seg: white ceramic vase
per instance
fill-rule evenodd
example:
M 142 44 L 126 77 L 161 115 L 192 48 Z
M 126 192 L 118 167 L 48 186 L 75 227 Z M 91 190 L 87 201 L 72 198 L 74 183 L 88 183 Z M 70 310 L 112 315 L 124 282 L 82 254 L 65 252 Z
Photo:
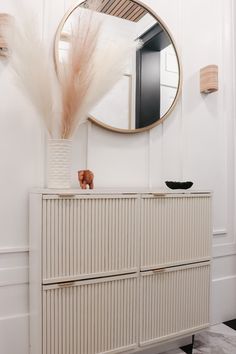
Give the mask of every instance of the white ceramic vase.
M 62 189 L 66 189 L 71 187 L 71 172 L 72 150 L 72 140 L 66 139 L 48 139 L 47 162 L 47 187 L 49 188 Z

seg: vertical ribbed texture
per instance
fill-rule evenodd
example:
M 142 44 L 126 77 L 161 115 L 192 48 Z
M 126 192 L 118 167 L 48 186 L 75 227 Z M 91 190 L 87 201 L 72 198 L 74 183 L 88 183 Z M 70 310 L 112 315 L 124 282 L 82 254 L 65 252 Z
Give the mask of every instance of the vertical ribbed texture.
M 45 289 L 43 292 L 43 354 L 89 354 L 108 353 L 113 350 L 117 349 L 117 352 L 122 352 L 137 346 L 136 326 L 137 300 L 137 278 L 132 278 L 122 279 L 118 278 L 118 280 L 108 281 L 97 283 L 78 284 L 74 286 L 63 288 Z
M 117 271 L 124 272 L 135 268 L 137 271 L 137 239 L 136 235 L 137 225 L 137 217 L 136 198 L 118 198 L 100 197 L 102 198 L 54 199 L 43 199 L 43 277 L 45 281 L 54 282 L 57 278 L 83 276 L 96 274 L 113 272 Z
M 211 212 L 211 198 L 202 196 L 196 197 L 176 197 L 154 198 L 143 198 L 141 206 L 141 266 L 144 268 L 155 266 L 170 265 L 175 263 L 188 262 L 192 262 L 206 258 L 210 259 L 211 253 L 211 239 L 212 235 Z
M 51 139 L 48 141 L 47 162 L 47 188 L 70 188 L 71 182 L 71 170 L 72 148 L 72 140 L 64 139 Z
M 193 330 L 205 325 L 209 324 L 209 295 L 210 269 L 209 265 L 201 265 L 191 268 L 171 268 L 163 273 L 152 273 L 148 275 L 143 275 L 141 281 L 141 304 L 140 339 L 142 345 L 157 341 L 168 339 L 170 337 L 192 329 Z

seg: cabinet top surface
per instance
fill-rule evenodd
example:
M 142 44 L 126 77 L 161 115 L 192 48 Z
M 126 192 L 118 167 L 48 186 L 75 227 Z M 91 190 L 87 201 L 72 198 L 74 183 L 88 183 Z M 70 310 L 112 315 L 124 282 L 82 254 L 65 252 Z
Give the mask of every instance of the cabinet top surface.
M 35 189 L 31 190 L 31 194 L 54 195 L 91 195 L 89 196 L 98 195 L 106 195 L 121 194 L 125 195 L 146 194 L 162 196 L 169 195 L 175 195 L 180 196 L 182 195 L 187 196 L 202 195 L 206 195 L 210 196 L 212 193 L 211 191 L 201 190 L 192 190 L 194 189 L 186 190 L 171 190 L 166 188 L 160 189 L 153 189 L 131 188 L 105 188 L 90 190 L 89 189 L 83 190 L 78 188 L 76 189 L 45 189 Z

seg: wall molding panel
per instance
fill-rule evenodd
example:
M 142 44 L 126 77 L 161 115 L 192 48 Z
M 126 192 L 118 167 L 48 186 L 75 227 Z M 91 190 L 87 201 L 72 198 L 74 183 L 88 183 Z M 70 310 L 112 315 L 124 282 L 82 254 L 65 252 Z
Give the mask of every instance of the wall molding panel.
M 227 229 L 215 229 L 217 230 L 213 230 L 213 237 L 224 237 L 228 235 L 228 233 Z
M 1 346 L 0 350 L 2 354 L 29 354 L 29 313 L 24 314 L 20 314 L 13 316 L 0 317 L 0 340 Z
M 25 253 L 29 252 L 29 246 L 21 246 L 19 247 L 0 247 L 0 255 L 3 254 L 8 254 L 21 253 Z
M 212 298 L 211 303 L 212 307 L 211 314 L 212 312 L 211 319 L 211 323 L 214 324 L 223 322 L 236 317 L 236 300 L 235 296 L 236 290 L 236 275 L 232 276 L 228 276 L 219 278 L 213 280 L 212 289 Z
M 226 223 L 225 227 L 219 228 L 216 227 L 213 232 L 213 254 L 214 258 L 227 257 L 236 254 L 236 246 L 235 223 L 234 219 L 236 202 L 235 193 L 235 137 L 236 129 L 234 120 L 236 109 L 235 101 L 236 87 L 235 64 L 235 45 L 234 22 L 235 21 L 233 9 L 235 5 L 233 0 L 229 0 L 226 5 L 223 1 L 219 1 L 219 14 L 221 14 L 222 20 L 219 26 L 220 30 L 219 34 L 220 42 L 218 43 L 220 51 L 219 64 L 220 62 L 220 90 L 224 92 L 220 96 L 221 127 L 223 136 L 227 137 L 225 144 L 225 164 L 220 165 L 219 168 L 226 170 L 226 189 L 224 195 L 225 201 L 225 209 L 222 210 L 222 200 L 215 205 L 221 213 L 225 213 L 226 217 Z M 228 56 L 224 54 L 228 52 Z
M 215 258 L 231 256 L 236 254 L 236 243 L 227 243 L 223 244 L 223 243 L 218 245 L 214 245 L 213 248 L 213 257 Z
M 0 287 L 12 285 L 23 284 L 28 284 L 29 254 L 29 247 L 9 247 L 7 248 L 0 248 Z M 1 317 L 1 312 L 0 315 Z
M 0 287 L 6 286 L 10 286 L 22 284 L 28 284 L 29 282 L 29 267 L 14 267 L 16 268 L 12 268 L 0 269 Z

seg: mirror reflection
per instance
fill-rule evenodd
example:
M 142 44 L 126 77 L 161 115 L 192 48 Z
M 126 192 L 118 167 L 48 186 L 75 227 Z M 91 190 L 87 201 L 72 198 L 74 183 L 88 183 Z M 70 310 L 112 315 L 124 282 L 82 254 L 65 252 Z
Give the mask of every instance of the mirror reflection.
M 136 132 L 147 129 L 161 122 L 174 105 L 178 95 L 180 79 L 180 75 L 179 62 L 174 44 L 168 32 L 160 21 L 155 17 L 145 8 L 134 1 L 126 0 L 105 0 L 96 8 L 97 16 L 101 16 L 105 19 L 102 31 L 102 40 L 100 46 L 102 51 L 102 46 L 106 45 L 107 41 L 112 41 L 116 34 L 124 36 L 129 36 L 134 40 L 141 40 L 142 44 L 141 48 L 133 52 L 128 61 L 122 77 L 110 91 L 94 108 L 90 113 L 90 118 L 96 123 L 109 129 L 124 132 Z M 69 45 L 71 33 L 71 29 L 83 11 L 88 11 L 86 1 L 74 8 L 59 28 L 59 40 L 55 45 L 57 64 L 58 65 L 67 59 L 67 53 Z

